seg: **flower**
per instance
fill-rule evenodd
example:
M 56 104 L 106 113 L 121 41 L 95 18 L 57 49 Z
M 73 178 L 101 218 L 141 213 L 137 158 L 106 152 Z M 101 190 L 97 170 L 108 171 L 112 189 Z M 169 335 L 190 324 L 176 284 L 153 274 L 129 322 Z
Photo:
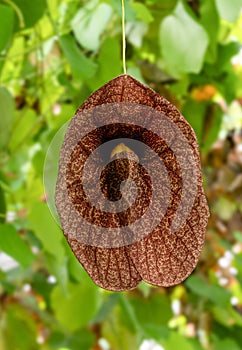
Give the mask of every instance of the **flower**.
M 62 228 L 69 244 L 77 258 L 97 285 L 108 290 L 121 291 L 135 288 L 143 280 L 153 285 L 166 287 L 178 284 L 188 277 L 197 264 L 204 241 L 209 212 L 203 188 L 199 152 L 194 131 L 174 106 L 154 91 L 126 74 L 113 79 L 91 95 L 78 110 L 70 123 L 66 133 L 60 154 L 59 169 L 55 200 Z

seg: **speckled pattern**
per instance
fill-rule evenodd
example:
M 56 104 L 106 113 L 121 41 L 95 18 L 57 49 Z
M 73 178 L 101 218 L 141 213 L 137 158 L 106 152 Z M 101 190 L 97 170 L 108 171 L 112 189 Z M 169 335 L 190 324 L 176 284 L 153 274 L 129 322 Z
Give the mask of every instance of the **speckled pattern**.
M 139 165 L 137 157 L 134 153 L 123 152 L 122 159 L 115 155 L 102 173 L 100 184 L 103 194 L 112 201 L 119 198 L 119 186 L 121 182 L 129 177 L 135 181 L 139 190 L 135 202 L 131 205 L 131 199 L 127 194 L 126 203 L 131 206 L 125 211 L 113 214 L 95 210 L 89 204 L 82 187 L 81 176 L 84 163 L 93 150 L 107 140 L 115 139 L 117 136 L 137 139 L 155 150 L 166 166 L 170 181 L 171 197 L 165 214 L 159 224 L 146 236 L 134 243 L 119 247 L 105 248 L 84 244 L 69 232 L 64 233 L 76 257 L 97 285 L 108 290 L 121 291 L 135 288 L 142 279 L 154 285 L 167 287 L 180 283 L 193 271 L 196 266 L 203 246 L 209 213 L 202 185 L 202 180 L 199 151 L 194 131 L 181 115 L 175 106 L 151 89 L 128 75 L 122 75 L 113 79 L 91 95 L 77 111 L 73 119 L 78 117 L 83 111 L 103 104 L 127 102 L 148 106 L 166 115 L 180 130 L 186 139 L 192 150 L 196 165 L 197 181 L 197 188 L 194 202 L 186 221 L 175 233 L 171 231 L 171 223 L 180 202 L 182 190 L 182 178 L 179 163 L 171 149 L 157 136 L 153 134 L 148 130 L 128 125 L 119 125 L 115 124 L 99 128 L 98 119 L 92 122 L 96 129 L 81 140 L 76 140 L 76 145 L 70 157 L 67 167 L 61 166 L 68 142 L 65 138 L 61 151 L 58 178 L 56 189 L 56 204 L 62 225 L 73 227 L 75 223 L 65 202 L 63 191 L 63 178 L 65 178 L 69 197 L 77 212 L 91 222 L 104 227 L 116 227 L 128 225 L 133 222 L 144 213 L 149 205 L 152 189 L 152 185 L 148 174 L 144 168 Z M 160 174 L 154 165 L 153 174 L 159 180 Z M 150 118 L 146 124 L 152 123 Z M 144 152 L 143 157 L 148 157 Z

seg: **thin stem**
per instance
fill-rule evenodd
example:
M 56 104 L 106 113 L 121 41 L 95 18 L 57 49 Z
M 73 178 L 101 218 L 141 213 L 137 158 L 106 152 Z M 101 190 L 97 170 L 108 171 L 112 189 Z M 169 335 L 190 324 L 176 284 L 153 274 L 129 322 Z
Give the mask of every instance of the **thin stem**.
M 125 75 L 126 73 L 126 46 L 125 29 L 125 11 L 124 0 L 122 0 L 122 48 L 123 64 L 123 69 Z

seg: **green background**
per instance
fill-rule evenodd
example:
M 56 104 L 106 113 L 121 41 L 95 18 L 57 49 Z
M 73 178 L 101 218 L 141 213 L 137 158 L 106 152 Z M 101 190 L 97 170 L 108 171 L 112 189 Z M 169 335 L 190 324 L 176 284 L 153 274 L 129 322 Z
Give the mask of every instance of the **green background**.
M 93 0 L 89 1 L 63 0 L 0 0 L 0 302 L 0 350 L 83 350 L 90 349 L 131 350 L 135 349 L 148 350 L 147 341 L 153 340 L 153 350 L 237 350 L 242 349 L 242 134 L 242 29 L 241 0 L 164 0 L 126 1 L 127 67 L 129 74 L 150 86 L 177 106 L 195 130 L 200 147 L 205 189 L 211 212 L 205 245 L 197 268 L 183 284 L 170 288 L 156 288 L 143 283 L 133 291 L 121 293 L 108 292 L 96 287 L 74 257 L 47 206 L 43 183 L 43 169 L 46 153 L 52 139 L 61 126 L 71 118 L 81 103 L 95 90 L 109 80 L 122 73 L 121 44 L 121 0 Z

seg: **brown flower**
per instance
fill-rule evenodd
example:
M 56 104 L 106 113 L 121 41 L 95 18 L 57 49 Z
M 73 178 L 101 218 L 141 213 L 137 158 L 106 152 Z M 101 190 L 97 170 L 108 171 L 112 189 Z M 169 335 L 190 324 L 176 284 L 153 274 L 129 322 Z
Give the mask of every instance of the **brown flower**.
M 61 150 L 56 195 L 56 204 L 64 233 L 75 255 L 97 285 L 110 290 L 119 291 L 135 288 L 142 279 L 156 286 L 170 286 L 182 282 L 195 268 L 203 245 L 209 213 L 202 185 L 199 151 L 194 131 L 173 105 L 151 89 L 128 75 L 121 75 L 106 84 L 90 96 L 77 111 L 70 124 Z

